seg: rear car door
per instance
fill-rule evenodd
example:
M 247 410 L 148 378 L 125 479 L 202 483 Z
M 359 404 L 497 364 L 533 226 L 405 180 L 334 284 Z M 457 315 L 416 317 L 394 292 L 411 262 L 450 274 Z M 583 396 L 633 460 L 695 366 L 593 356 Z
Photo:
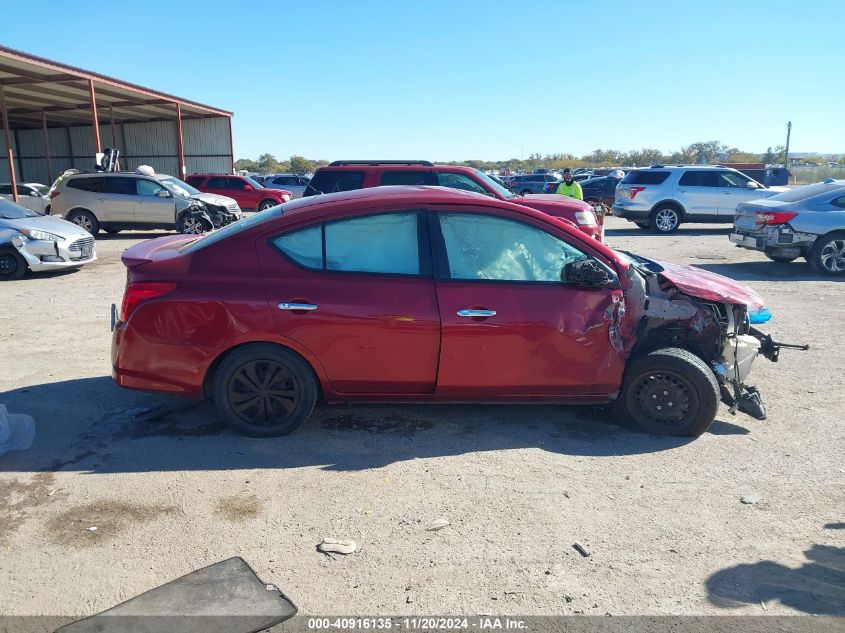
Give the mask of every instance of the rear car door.
M 258 249 L 269 302 L 280 334 L 305 347 L 318 358 L 335 392 L 351 394 L 434 394 L 440 338 L 440 324 L 426 233 L 420 229 L 421 210 L 400 209 L 387 212 L 380 211 L 297 228 L 259 241 Z
M 122 224 L 134 224 L 136 220 L 136 208 L 138 204 L 134 178 L 123 176 L 102 176 L 99 190 L 96 194 L 95 214 L 101 223 Z
M 719 190 L 717 172 L 712 170 L 696 169 L 684 171 L 679 180 L 676 189 L 678 199 L 685 209 L 687 216 L 702 216 L 706 218 L 715 217 L 718 213 Z
M 586 396 L 616 392 L 622 379 L 623 361 L 611 345 L 609 331 L 620 314 L 621 291 L 617 289 L 586 289 L 560 281 L 563 265 L 591 257 L 576 240 L 568 240 L 565 232 L 557 232 L 553 226 L 501 210 L 494 215 L 481 208 L 456 211 L 442 206 L 430 218 L 442 333 L 437 388 L 437 396 L 466 398 L 479 397 Z
M 135 182 L 137 198 L 136 222 L 153 224 L 161 226 L 168 226 L 175 225 L 176 210 L 175 201 L 172 195 L 162 184 L 152 179 L 138 178 Z

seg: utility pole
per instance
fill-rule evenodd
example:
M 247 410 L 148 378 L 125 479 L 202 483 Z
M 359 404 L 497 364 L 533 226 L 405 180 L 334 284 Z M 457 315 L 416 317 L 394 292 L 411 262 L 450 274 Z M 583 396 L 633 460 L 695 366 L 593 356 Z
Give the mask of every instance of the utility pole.
M 784 167 L 788 170 L 788 159 L 790 139 L 791 129 L 792 125 L 790 120 L 787 124 L 787 135 L 785 151 L 784 160 Z

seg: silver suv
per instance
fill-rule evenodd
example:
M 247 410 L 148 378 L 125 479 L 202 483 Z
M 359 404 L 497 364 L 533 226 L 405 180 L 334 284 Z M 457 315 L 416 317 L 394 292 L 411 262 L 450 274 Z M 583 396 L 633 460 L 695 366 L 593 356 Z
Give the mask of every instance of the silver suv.
M 291 191 L 291 198 L 293 199 L 302 197 L 304 192 L 307 187 L 310 180 L 306 177 L 296 174 L 286 173 L 288 174 L 277 174 L 264 177 L 260 182 L 264 187 Z
M 615 200 L 612 208 L 613 214 L 634 223 L 641 228 L 654 230 L 660 233 L 672 233 L 684 222 L 732 223 L 736 209 L 740 203 L 771 196 L 789 190 L 784 187 L 766 187 L 738 171 L 727 167 L 711 166 L 654 166 L 629 171 L 616 188 Z
M 124 229 L 174 229 L 181 233 L 199 233 L 231 223 L 241 218 L 241 210 L 236 201 L 228 197 L 201 192 L 179 179 L 163 174 L 150 175 L 136 172 L 72 173 L 65 172 L 52 187 L 50 214 L 59 215 L 96 235 L 101 228 L 108 233 L 116 233 Z

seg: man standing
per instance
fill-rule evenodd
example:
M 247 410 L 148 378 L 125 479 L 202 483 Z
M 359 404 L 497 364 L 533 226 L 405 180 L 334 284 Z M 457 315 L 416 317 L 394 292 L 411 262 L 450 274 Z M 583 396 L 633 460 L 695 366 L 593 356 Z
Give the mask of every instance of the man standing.
M 572 175 L 569 168 L 565 168 L 563 174 L 564 182 L 559 185 L 555 193 L 583 200 L 583 193 L 580 184 L 572 179 Z

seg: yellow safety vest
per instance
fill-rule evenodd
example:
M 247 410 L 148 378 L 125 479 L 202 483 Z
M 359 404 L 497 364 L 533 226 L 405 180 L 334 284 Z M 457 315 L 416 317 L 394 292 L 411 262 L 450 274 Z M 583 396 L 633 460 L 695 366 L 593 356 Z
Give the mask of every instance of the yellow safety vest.
M 573 180 L 569 185 L 564 180 L 558 187 L 556 193 L 564 195 L 578 199 L 583 201 L 583 193 L 580 184 Z

